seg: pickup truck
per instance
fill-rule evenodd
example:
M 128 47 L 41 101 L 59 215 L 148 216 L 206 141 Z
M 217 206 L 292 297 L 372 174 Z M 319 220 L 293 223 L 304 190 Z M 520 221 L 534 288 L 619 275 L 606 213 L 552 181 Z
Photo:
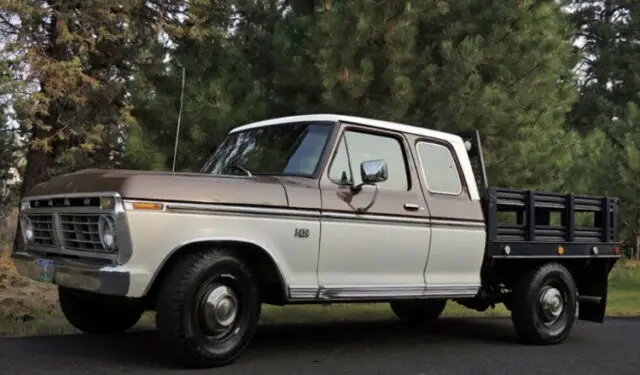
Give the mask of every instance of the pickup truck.
M 89 334 L 115 334 L 132 328 L 145 311 L 155 311 L 158 334 L 184 367 L 213 367 L 233 363 L 250 343 L 259 321 L 262 305 L 354 303 L 387 303 L 401 323 L 419 326 L 434 324 L 449 301 L 481 312 L 501 302 L 510 311 L 516 334 L 526 343 L 542 345 L 560 344 L 570 333 L 576 319 L 603 323 L 607 300 L 608 274 L 621 255 L 617 230 L 620 201 L 611 197 L 564 194 L 488 186 L 479 132 L 447 133 L 410 125 L 337 114 L 308 114 L 264 120 L 234 128 L 198 173 L 91 169 L 58 176 L 36 186 L 22 198 L 20 214 L 21 245 L 11 256 L 22 276 L 57 285 L 62 312 L 72 325 Z

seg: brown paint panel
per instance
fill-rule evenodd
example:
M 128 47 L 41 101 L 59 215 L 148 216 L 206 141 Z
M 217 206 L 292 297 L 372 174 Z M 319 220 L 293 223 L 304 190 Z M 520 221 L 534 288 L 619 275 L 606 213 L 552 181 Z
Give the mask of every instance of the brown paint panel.
M 122 170 L 108 170 L 90 169 L 55 177 L 31 190 L 26 197 L 41 195 L 77 193 L 118 192 L 123 198 L 129 198 L 168 201 L 177 201 L 197 203 L 217 203 L 276 206 L 284 207 L 288 205 L 287 195 L 283 187 L 276 178 L 268 177 L 225 177 L 194 173 L 180 173 Z
M 419 218 L 427 218 L 427 214 L 426 207 L 421 196 L 410 192 L 401 192 L 386 190 L 379 190 L 378 195 L 374 203 L 370 209 L 362 214 L 366 216 L 368 214 L 381 215 L 388 215 Z M 357 213 L 357 209 L 364 208 L 369 205 L 374 195 L 375 188 L 370 186 L 366 186 L 358 193 L 353 195 L 348 187 L 340 186 L 332 182 L 324 184 L 321 192 L 324 212 Z M 421 209 L 416 211 L 407 210 L 403 207 L 406 203 L 418 205 Z
M 289 204 L 289 207 L 294 208 L 319 210 L 321 207 L 321 199 L 318 184 L 318 180 L 314 179 L 299 177 L 278 177 L 277 180 L 282 183 L 286 191 Z
M 480 201 L 472 201 L 470 198 L 462 199 L 458 197 L 426 193 L 431 213 L 431 218 L 436 219 L 443 219 L 469 221 L 484 221 L 484 215 Z

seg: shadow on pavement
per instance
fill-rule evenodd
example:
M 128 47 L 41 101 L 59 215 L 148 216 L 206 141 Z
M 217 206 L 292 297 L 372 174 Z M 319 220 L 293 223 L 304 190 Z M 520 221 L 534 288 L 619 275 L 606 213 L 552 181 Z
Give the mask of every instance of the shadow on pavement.
M 435 326 L 428 329 L 417 329 L 404 326 L 395 320 L 387 321 L 299 324 L 284 324 L 260 326 L 252 343 L 239 361 L 278 360 L 279 355 L 285 357 L 339 350 L 359 349 L 374 350 L 391 346 L 397 349 L 403 346 L 424 345 L 442 350 L 459 350 L 462 345 L 471 347 L 479 342 L 485 342 L 494 345 L 511 345 L 518 341 L 509 319 L 486 319 L 442 318 Z M 86 362 L 88 367 L 103 364 L 117 364 L 122 367 L 177 368 L 170 355 L 162 348 L 155 331 L 134 331 L 121 335 L 107 336 L 69 335 L 10 339 L 22 349 L 27 350 L 41 361 L 64 362 L 74 362 L 80 366 Z

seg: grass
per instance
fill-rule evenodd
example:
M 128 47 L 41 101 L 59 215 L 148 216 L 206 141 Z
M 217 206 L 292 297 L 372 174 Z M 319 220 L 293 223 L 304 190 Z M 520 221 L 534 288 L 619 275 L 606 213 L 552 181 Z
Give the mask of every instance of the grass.
M 77 333 L 77 331 L 67 323 L 58 306 L 55 288 L 27 280 L 15 274 L 8 257 L 8 251 L 0 257 L 0 336 L 8 337 Z M 282 307 L 264 306 L 261 320 L 262 324 L 285 323 L 328 322 L 396 319 L 388 306 L 388 304 L 377 304 L 296 305 Z M 610 292 L 607 312 L 609 316 L 640 316 L 640 262 L 625 260 L 620 260 L 612 272 L 610 278 Z M 508 316 L 509 312 L 501 305 L 483 312 L 470 310 L 453 302 L 449 302 L 443 316 L 454 317 L 475 317 Z M 146 313 L 137 325 L 135 329 L 154 329 L 154 313 Z

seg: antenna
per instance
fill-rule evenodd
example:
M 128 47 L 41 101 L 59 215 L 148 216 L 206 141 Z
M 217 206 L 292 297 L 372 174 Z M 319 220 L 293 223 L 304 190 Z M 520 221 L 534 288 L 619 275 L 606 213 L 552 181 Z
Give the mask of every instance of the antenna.
M 180 100 L 180 104 L 177 124 L 176 135 L 174 150 L 173 161 L 172 172 L 176 173 L 175 172 L 176 161 L 178 145 L 180 131 L 181 123 L 181 118 L 183 106 L 184 93 L 185 81 L 185 69 L 183 65 L 182 70 L 182 83 Z

